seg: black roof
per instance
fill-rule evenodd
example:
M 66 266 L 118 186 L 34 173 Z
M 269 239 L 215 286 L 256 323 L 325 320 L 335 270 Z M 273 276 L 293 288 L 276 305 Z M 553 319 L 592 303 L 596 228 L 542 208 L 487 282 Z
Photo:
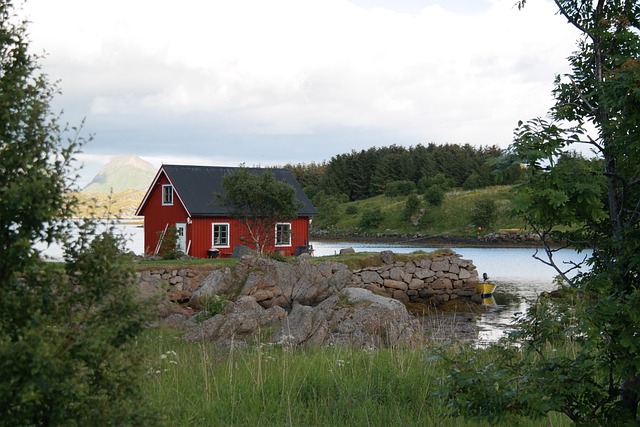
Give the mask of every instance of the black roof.
M 223 176 L 235 172 L 238 168 L 232 167 L 174 165 L 163 165 L 162 168 L 173 185 L 176 192 L 192 216 L 212 216 L 225 215 L 229 213 L 228 208 L 222 206 L 215 195 L 224 193 L 224 189 L 221 183 Z M 317 216 L 318 213 L 290 170 L 282 168 L 269 168 L 277 181 L 286 182 L 294 187 L 297 199 L 304 205 L 298 211 L 298 216 Z M 264 172 L 267 168 L 245 168 L 251 172 L 257 174 Z

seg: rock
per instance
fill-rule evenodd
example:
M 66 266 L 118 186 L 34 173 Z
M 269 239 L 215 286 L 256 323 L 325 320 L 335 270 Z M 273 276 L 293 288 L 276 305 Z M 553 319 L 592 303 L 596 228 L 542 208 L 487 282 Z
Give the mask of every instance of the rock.
M 231 277 L 231 271 L 228 267 L 224 269 L 215 270 L 205 277 L 193 293 L 193 297 L 201 297 L 212 294 L 219 294 L 228 292 L 233 284 Z
M 384 264 L 393 264 L 395 260 L 394 252 L 390 251 L 383 251 L 381 252 L 380 253 L 380 258 Z
M 377 272 L 373 271 L 363 271 L 359 274 L 364 284 L 383 284 L 383 280 Z
M 380 347 L 416 345 L 423 341 L 423 333 L 420 321 L 408 313 L 405 306 L 399 301 L 374 294 L 368 290 L 360 288 L 346 288 L 315 307 L 295 305 L 281 331 L 275 334 L 274 340 L 292 342 L 297 345 L 344 345 Z
M 232 255 L 233 258 L 241 258 L 244 256 L 252 255 L 253 254 L 253 250 L 251 250 L 248 246 L 244 245 L 236 245 L 233 250 Z
M 340 249 L 340 250 L 339 254 L 342 255 L 355 254 L 356 252 L 353 248 L 349 247 L 350 248 L 346 248 Z
M 208 340 L 213 341 L 237 340 L 248 341 L 258 338 L 261 331 L 270 328 L 281 329 L 286 315 L 285 310 L 280 307 L 274 307 L 266 309 L 259 305 L 255 299 L 248 296 L 239 298 L 221 313 L 195 326 L 183 336 L 188 341 Z
M 396 289 L 404 291 L 408 290 L 408 285 L 404 282 L 396 280 L 389 279 L 385 279 L 387 280 L 384 280 L 384 286 L 388 288 Z
M 192 294 L 190 291 L 186 290 L 181 290 L 170 293 L 168 296 L 169 301 L 174 302 L 180 304 L 188 302 L 191 298 Z
M 353 285 L 353 272 L 343 264 L 328 261 L 316 266 L 301 259 L 296 263 L 287 263 L 265 258 L 255 258 L 251 259 L 243 259 L 241 263 L 249 263 L 246 269 L 248 273 L 240 294 L 254 296 L 263 307 L 271 307 L 277 305 L 287 309 L 292 308 L 294 302 L 306 305 L 316 305 L 345 287 Z

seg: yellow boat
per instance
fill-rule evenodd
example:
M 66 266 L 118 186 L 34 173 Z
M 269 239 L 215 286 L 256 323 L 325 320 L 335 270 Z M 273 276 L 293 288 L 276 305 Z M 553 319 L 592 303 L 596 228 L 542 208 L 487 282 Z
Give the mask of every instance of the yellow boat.
M 493 293 L 496 287 L 496 284 L 488 283 L 481 283 L 477 285 L 476 290 L 481 296 L 483 305 L 495 305 L 496 302 L 493 296 Z

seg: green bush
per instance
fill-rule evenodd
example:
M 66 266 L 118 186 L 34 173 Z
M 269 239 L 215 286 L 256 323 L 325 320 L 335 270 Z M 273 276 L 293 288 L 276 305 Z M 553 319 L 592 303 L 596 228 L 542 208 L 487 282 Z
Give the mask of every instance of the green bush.
M 408 220 L 419 211 L 421 203 L 419 198 L 415 194 L 411 194 L 407 199 L 405 203 L 405 207 L 403 211 L 403 218 Z
M 182 253 L 178 248 L 178 236 L 177 229 L 174 224 L 167 228 L 166 232 L 158 232 L 158 238 L 161 239 L 160 254 L 164 260 L 174 260 L 180 257 Z
M 414 182 L 406 180 L 396 181 L 390 182 L 386 184 L 384 194 L 388 197 L 407 196 L 415 192 L 416 186 Z
M 200 312 L 196 316 L 196 321 L 201 322 L 222 312 L 229 303 L 227 296 L 215 294 L 210 294 L 196 300 L 192 305 L 195 308 L 199 308 Z
M 384 220 L 384 214 L 380 208 L 375 208 L 370 210 L 365 211 L 362 215 L 359 223 L 359 227 L 366 229 L 370 229 L 378 227 Z
M 354 205 L 348 205 L 345 209 L 345 213 L 348 215 L 356 215 L 358 212 L 358 207 Z
M 485 229 L 489 229 L 493 227 L 497 218 L 497 207 L 496 202 L 492 199 L 484 198 L 476 201 L 473 209 L 471 213 L 471 222 L 476 227 L 481 227 Z
M 428 204 L 432 206 L 440 206 L 444 200 L 445 192 L 441 186 L 436 184 L 428 188 L 425 192 L 424 197 Z
M 29 53 L 27 31 L 23 19 L 16 16 L 10 0 L 0 1 L 0 133 L 0 391 L 0 425 L 21 426 L 106 426 L 157 425 L 156 417 L 150 414 L 140 387 L 143 374 L 138 337 L 148 322 L 147 311 L 135 294 L 133 264 L 131 258 L 123 254 L 124 241 L 113 236 L 113 230 L 98 234 L 98 223 L 88 220 L 74 224 L 72 219 L 77 211 L 76 184 L 67 174 L 76 172 L 75 159 L 85 141 L 79 128 L 67 129 L 58 122 L 60 115 L 49 110 L 52 98 L 59 90 L 40 72 L 39 58 Z M 53 264 L 42 261 L 36 242 L 60 245 L 64 251 L 64 263 Z

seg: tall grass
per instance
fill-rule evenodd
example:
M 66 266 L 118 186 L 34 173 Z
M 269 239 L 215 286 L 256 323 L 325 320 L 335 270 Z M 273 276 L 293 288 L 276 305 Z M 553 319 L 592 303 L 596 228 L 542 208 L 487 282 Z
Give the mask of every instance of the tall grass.
M 156 330 L 149 333 L 142 341 L 148 355 L 145 388 L 156 409 L 163 414 L 166 425 L 209 426 L 213 425 L 232 426 L 283 426 L 469 426 L 488 425 L 478 421 L 448 417 L 436 395 L 437 385 L 447 374 L 445 365 L 436 358 L 426 357 L 422 349 L 364 349 L 337 347 L 307 349 L 290 347 L 286 342 L 276 345 L 257 344 L 243 347 L 235 345 L 217 346 L 209 342 L 185 343 L 174 331 Z M 535 422 L 525 419 L 511 419 L 506 425 L 549 425 L 550 420 Z M 551 422 L 556 426 L 568 424 L 555 417 Z

